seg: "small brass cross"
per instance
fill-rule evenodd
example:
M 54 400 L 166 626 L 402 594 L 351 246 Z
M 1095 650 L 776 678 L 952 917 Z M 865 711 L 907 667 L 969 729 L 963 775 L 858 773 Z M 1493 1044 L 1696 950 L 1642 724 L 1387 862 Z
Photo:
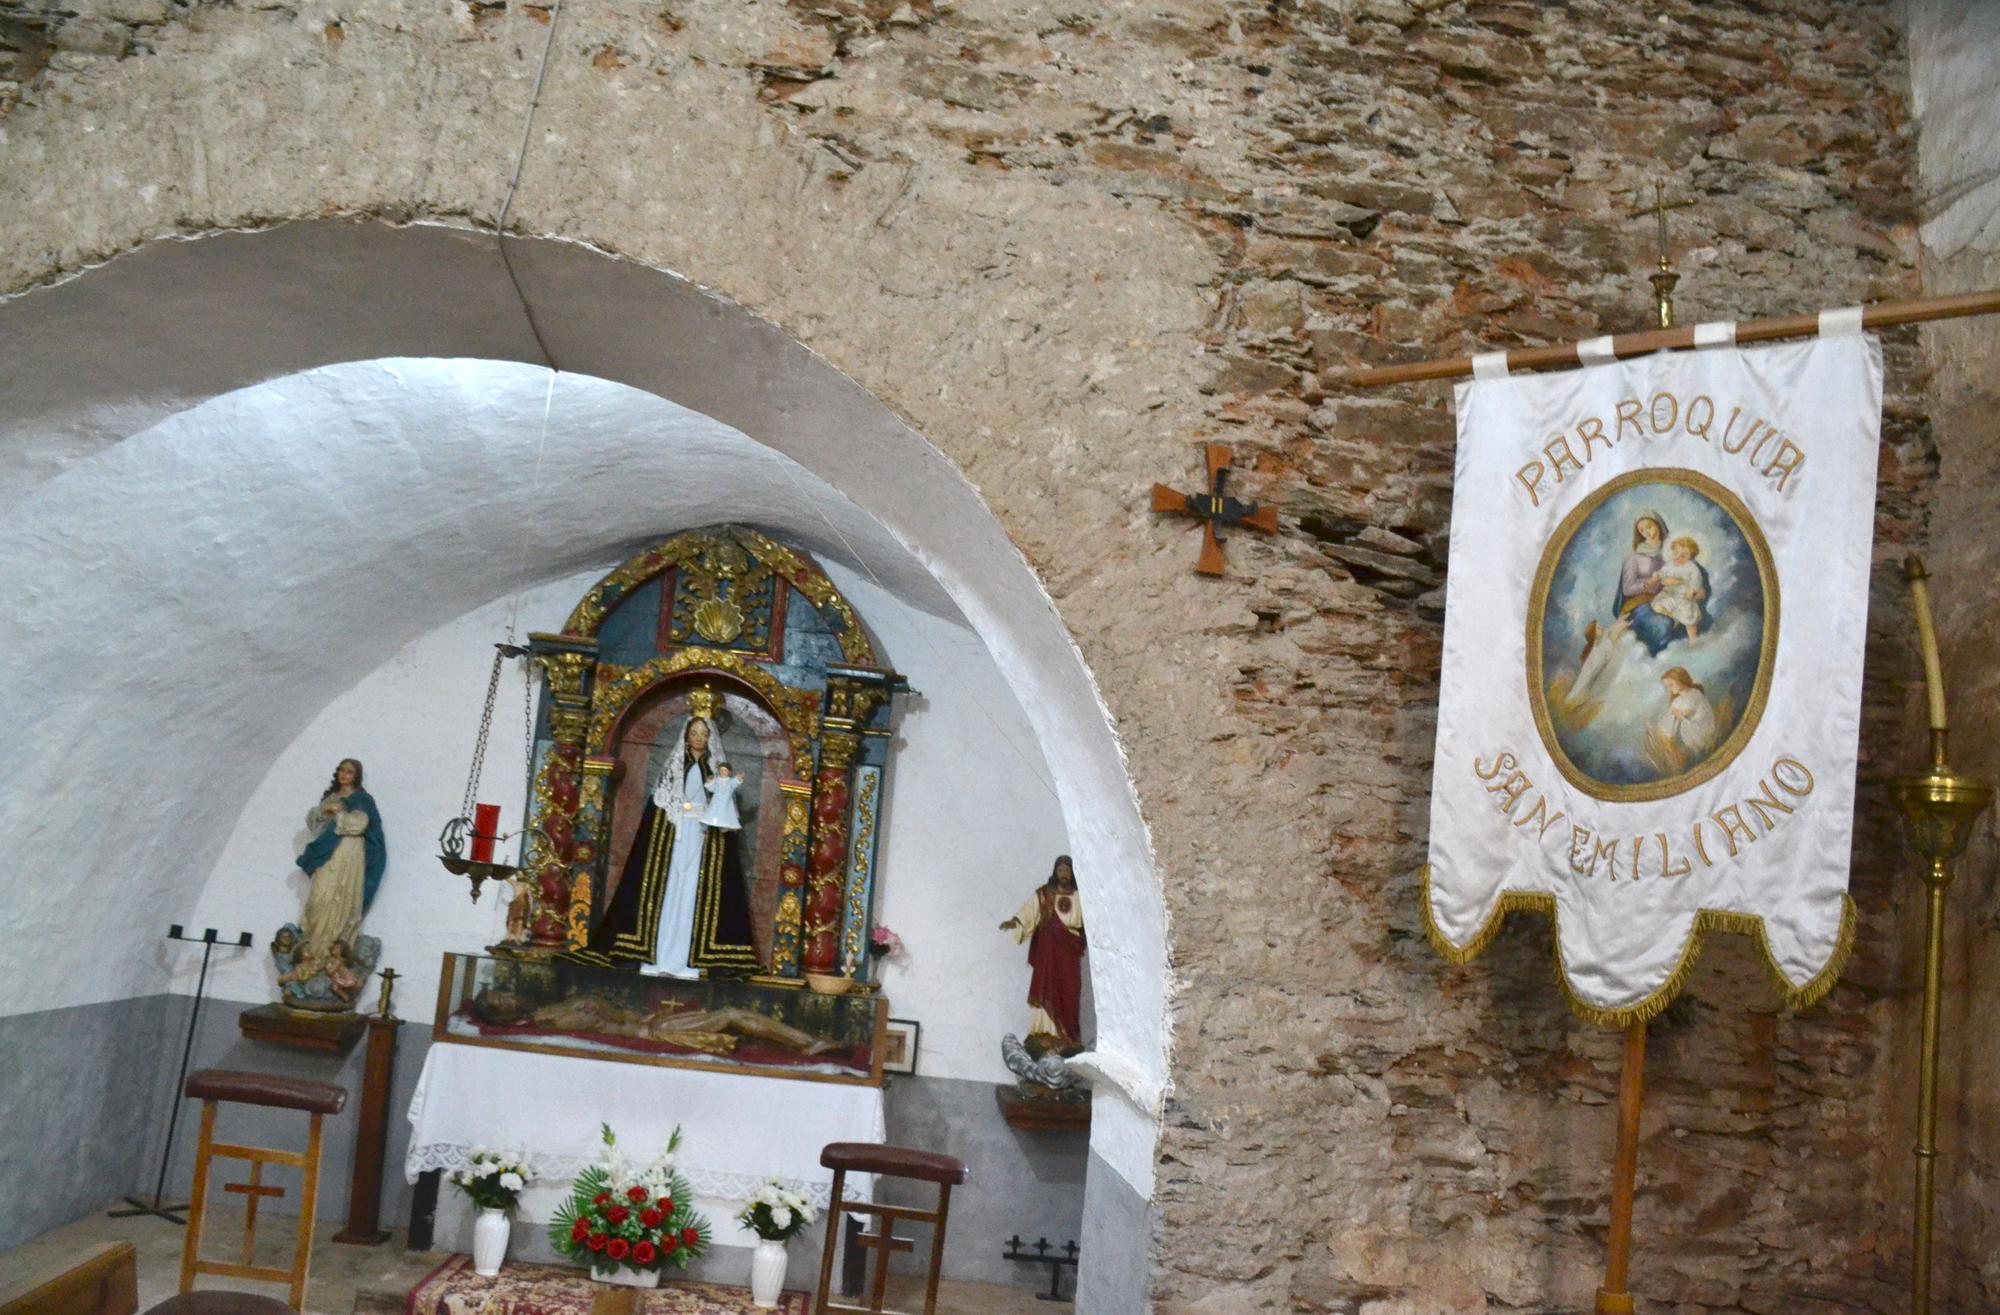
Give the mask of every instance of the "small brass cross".
M 1657 223 L 1658 255 L 1658 270 L 1648 277 L 1656 293 L 1656 306 L 1660 328 L 1672 328 L 1674 323 L 1674 309 L 1671 295 L 1679 277 L 1672 264 L 1668 230 L 1668 211 L 1692 207 L 1697 203 L 1692 199 L 1669 203 L 1665 201 L 1664 184 L 1656 179 L 1654 183 L 1654 202 L 1652 206 L 1630 211 L 1630 217 L 1655 216 Z

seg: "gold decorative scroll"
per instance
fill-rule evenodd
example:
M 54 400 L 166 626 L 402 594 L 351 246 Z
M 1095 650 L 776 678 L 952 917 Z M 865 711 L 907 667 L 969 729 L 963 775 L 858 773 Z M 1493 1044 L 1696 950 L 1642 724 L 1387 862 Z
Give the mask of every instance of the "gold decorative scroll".
M 874 854 L 874 837 L 877 821 L 877 798 L 881 777 L 880 770 L 871 769 L 861 772 L 860 788 L 855 801 L 855 818 L 850 850 L 850 867 L 843 962 L 859 962 L 863 951 L 862 938 L 868 912 L 866 905 Z
M 790 743 L 794 775 L 804 776 L 812 770 L 812 741 L 819 733 L 818 695 L 809 690 L 797 690 L 781 684 L 763 665 L 726 650 L 687 647 L 632 668 L 600 664 L 594 692 L 587 743 L 592 753 L 608 753 L 608 739 L 619 718 L 634 701 L 651 688 L 675 676 L 692 671 L 712 671 L 731 677 L 756 692 L 784 726 Z
M 746 579 L 768 569 L 813 605 L 837 618 L 836 635 L 845 663 L 868 666 L 877 664 L 872 644 L 851 606 L 810 558 L 753 530 L 738 526 L 723 526 L 681 534 L 647 548 L 613 570 L 588 591 L 564 624 L 565 635 L 593 637 L 607 616 L 631 591 L 672 569 L 683 569 L 702 577 L 696 592 L 719 605 L 704 612 L 699 633 L 715 642 L 726 642 L 742 619 L 731 617 L 713 582 L 738 575 Z M 739 567 L 738 554 L 748 558 Z

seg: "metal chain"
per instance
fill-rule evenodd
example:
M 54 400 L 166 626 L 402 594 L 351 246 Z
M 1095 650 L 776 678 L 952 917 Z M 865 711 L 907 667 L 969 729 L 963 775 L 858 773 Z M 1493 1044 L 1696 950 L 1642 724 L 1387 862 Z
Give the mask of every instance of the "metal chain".
M 524 735 L 525 753 L 524 781 L 526 789 L 532 793 L 535 753 L 536 749 L 534 692 L 532 659 L 529 659 L 524 669 L 524 699 L 525 731 Z
M 480 725 L 460 815 L 463 819 L 471 820 L 489 737 L 504 655 L 496 650 L 483 707 Z

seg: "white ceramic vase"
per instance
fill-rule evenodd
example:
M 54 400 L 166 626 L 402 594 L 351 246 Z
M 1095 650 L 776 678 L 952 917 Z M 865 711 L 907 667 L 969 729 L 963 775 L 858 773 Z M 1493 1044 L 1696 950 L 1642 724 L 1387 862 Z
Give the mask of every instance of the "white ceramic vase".
M 511 1230 L 511 1223 L 505 1210 L 500 1208 L 482 1208 L 474 1222 L 472 1251 L 474 1272 L 480 1276 L 491 1277 L 498 1274 L 504 1261 Z
M 750 1286 L 754 1305 L 759 1308 L 775 1308 L 782 1293 L 788 1267 L 787 1245 L 782 1241 L 760 1239 L 753 1249 L 750 1268 Z
M 635 1270 L 625 1266 L 614 1264 L 602 1267 L 593 1265 L 591 1275 L 594 1280 L 610 1284 L 644 1288 L 658 1288 L 661 1271 L 657 1269 Z

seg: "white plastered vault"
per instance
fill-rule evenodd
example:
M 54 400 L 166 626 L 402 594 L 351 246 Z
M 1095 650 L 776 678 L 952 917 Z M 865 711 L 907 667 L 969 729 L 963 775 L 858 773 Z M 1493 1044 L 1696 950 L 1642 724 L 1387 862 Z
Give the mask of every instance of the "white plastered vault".
M 63 284 L 0 302 L 2 442 L 19 458 L 0 482 L 0 665 L 17 711 L 0 815 L 14 860 L 15 935 L 36 948 L 34 969 L 0 980 L 0 1014 L 151 993 L 170 981 L 158 927 L 204 878 L 263 771 L 319 709 L 439 620 L 604 560 L 608 549 L 714 520 L 759 521 L 860 572 L 922 610 L 961 617 L 994 657 L 1047 759 L 1096 927 L 1089 965 L 1098 1021 L 1095 1114 L 1092 1150 L 1147 1198 L 1167 1069 L 1165 913 L 1144 827 L 1106 708 L 1046 593 L 987 507 L 946 457 L 828 364 L 756 317 L 679 279 L 564 242 L 513 242 L 513 259 L 550 355 L 562 370 L 621 383 L 677 403 L 674 423 L 634 433 L 613 408 L 551 411 L 551 441 L 466 365 L 451 424 L 390 409 L 361 418 L 335 441 L 307 432 L 249 442 L 268 426 L 228 423 L 231 406 L 282 404 L 307 413 L 332 376 L 315 368 L 364 360 L 392 392 L 400 357 L 546 363 L 486 237 L 453 229 L 330 222 L 155 243 Z M 725 461 L 682 460 L 729 429 L 756 443 Z M 651 489 L 675 480 L 670 524 Z M 158 423 L 198 405 L 200 424 Z

